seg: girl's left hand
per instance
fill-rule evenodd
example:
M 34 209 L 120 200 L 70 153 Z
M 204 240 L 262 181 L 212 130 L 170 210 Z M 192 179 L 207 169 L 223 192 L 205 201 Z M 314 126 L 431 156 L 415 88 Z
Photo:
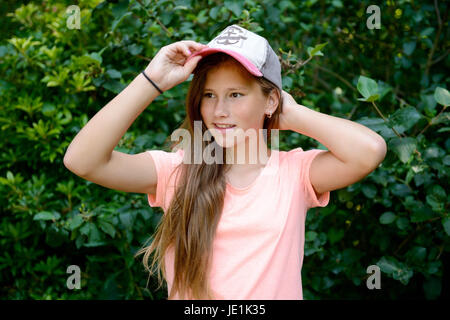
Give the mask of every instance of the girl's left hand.
M 291 115 L 294 111 L 298 105 L 294 99 L 290 94 L 283 90 L 282 91 L 282 96 L 283 100 L 282 111 L 279 116 L 279 130 L 291 130 L 291 125 L 290 127 L 289 120 L 293 118 L 292 117 Z

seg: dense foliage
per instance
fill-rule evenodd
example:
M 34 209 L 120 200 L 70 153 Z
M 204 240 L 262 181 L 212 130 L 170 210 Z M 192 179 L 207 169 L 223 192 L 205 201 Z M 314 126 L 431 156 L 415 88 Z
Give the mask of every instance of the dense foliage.
M 380 28 L 369 29 L 366 23 L 372 13 L 365 13 L 371 2 L 334 0 L 278 1 L 258 1 L 126 0 L 116 1 L 85 0 L 81 1 L 1 1 L 2 19 L 0 39 L 0 213 L 0 290 L 2 299 L 165 299 L 166 290 L 156 290 L 154 278 L 148 283 L 140 260 L 132 257 L 154 231 L 162 213 L 161 209 L 149 207 L 146 196 L 109 190 L 79 178 L 64 167 L 62 158 L 69 143 L 90 118 L 118 93 L 143 69 L 162 46 L 185 38 L 206 43 L 228 24 L 237 23 L 268 38 L 282 61 L 284 90 L 290 92 L 299 103 L 321 112 L 361 123 L 383 136 L 388 146 L 387 158 L 376 170 L 360 182 L 332 193 L 328 207 L 311 209 L 307 214 L 305 256 L 302 274 L 305 299 L 436 299 L 448 292 L 448 270 L 450 250 L 450 226 L 448 185 L 450 160 L 448 73 L 449 68 L 448 3 L 419 1 L 388 1 L 380 4 Z M 121 140 L 116 150 L 131 153 L 164 148 L 164 140 L 184 119 L 184 102 L 188 81 L 159 96 L 139 117 Z M 294 132 L 281 132 L 280 150 L 288 150 L 300 146 L 305 150 L 325 147 L 317 141 Z M 66 285 L 68 265 L 79 265 L 81 272 L 81 289 L 69 290 Z M 368 290 L 366 284 L 370 264 L 381 268 L 381 289 Z M 65 10 L 74 3 L 81 10 L 80 28 L 74 28 L 76 11 Z

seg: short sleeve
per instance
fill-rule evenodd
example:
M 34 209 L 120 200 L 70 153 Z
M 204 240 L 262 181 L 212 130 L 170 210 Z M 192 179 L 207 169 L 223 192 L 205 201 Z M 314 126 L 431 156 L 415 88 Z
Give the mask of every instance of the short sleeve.
M 290 160 L 294 168 L 299 170 L 300 187 L 304 194 L 304 199 L 306 204 L 306 208 L 308 209 L 316 207 L 324 207 L 328 205 L 330 198 L 330 191 L 325 192 L 319 195 L 315 192 L 311 183 L 310 178 L 310 172 L 311 164 L 314 159 L 319 153 L 323 152 L 327 152 L 327 150 L 317 149 L 312 149 L 307 151 L 303 151 L 302 148 L 297 148 L 289 151 L 290 156 Z
M 146 151 L 151 155 L 154 162 L 157 173 L 157 179 L 156 194 L 147 194 L 149 205 L 153 207 L 161 207 L 166 211 L 175 187 L 175 183 L 174 183 L 176 175 L 174 171 L 178 165 L 182 162 L 182 151 L 181 149 L 176 152 L 168 152 L 161 150 L 152 150 Z
M 317 149 L 314 149 L 303 152 L 302 171 L 302 180 L 305 187 L 305 199 L 307 204 L 307 208 L 324 207 L 328 205 L 330 198 L 330 191 L 325 192 L 319 195 L 315 192 L 311 183 L 310 178 L 310 172 L 311 164 L 313 160 L 319 153 L 323 152 L 327 152 L 327 150 Z

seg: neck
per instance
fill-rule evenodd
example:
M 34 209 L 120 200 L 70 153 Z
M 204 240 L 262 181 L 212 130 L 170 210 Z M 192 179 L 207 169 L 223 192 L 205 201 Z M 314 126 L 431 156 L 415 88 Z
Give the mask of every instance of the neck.
M 264 167 L 268 160 L 271 155 L 271 149 L 269 149 L 266 143 L 262 134 L 262 129 L 258 137 L 257 143 L 251 143 L 249 138 L 246 136 L 243 142 L 232 147 L 226 149 L 226 163 L 232 170 L 241 168 L 243 169 Z

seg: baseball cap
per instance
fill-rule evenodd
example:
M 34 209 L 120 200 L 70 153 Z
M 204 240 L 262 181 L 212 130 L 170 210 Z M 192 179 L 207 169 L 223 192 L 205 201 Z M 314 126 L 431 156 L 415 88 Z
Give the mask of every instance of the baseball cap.
M 258 77 L 263 77 L 275 84 L 282 92 L 281 66 L 277 56 L 265 38 L 238 25 L 234 24 L 225 28 L 221 33 L 208 43 L 206 48 L 196 52 L 189 56 L 188 60 L 197 55 L 206 56 L 218 52 L 223 52 L 233 57 L 239 62 L 252 74 Z

